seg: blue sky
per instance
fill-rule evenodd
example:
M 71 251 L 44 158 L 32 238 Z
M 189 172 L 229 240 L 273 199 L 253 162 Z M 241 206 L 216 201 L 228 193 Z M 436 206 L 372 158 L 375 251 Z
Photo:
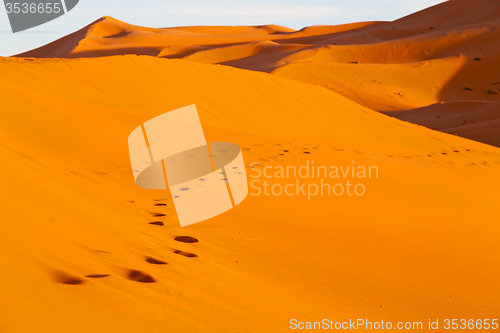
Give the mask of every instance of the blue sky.
M 169 1 L 147 0 L 80 0 L 78 6 L 62 17 L 43 25 L 24 32 L 12 34 L 5 9 L 0 9 L 0 56 L 7 56 L 26 51 L 46 44 L 79 29 L 102 16 L 111 16 L 131 24 L 155 27 L 167 27 L 193 25 L 250 25 L 277 24 L 296 29 L 312 25 L 333 25 L 363 21 L 391 21 L 444 1 L 445 0 L 416 0 L 409 2 L 398 0 L 310 0 L 308 2 L 292 0 L 260 0 L 256 1 L 222 0 L 175 0 Z M 18 0 L 21 2 L 30 0 Z

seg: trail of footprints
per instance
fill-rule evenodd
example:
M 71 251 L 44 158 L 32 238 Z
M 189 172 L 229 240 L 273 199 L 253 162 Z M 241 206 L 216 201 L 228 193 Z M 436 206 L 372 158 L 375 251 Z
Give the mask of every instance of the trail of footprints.
M 287 144 L 276 143 L 272 145 L 255 144 L 250 147 L 241 147 L 244 152 L 261 156 L 257 159 L 261 160 L 260 166 L 262 167 L 272 160 L 281 158 L 285 158 L 290 154 L 299 154 L 314 155 L 324 149 L 331 149 L 338 152 L 343 152 L 380 157 L 412 159 L 417 160 L 426 160 L 435 163 L 458 165 L 473 167 L 500 165 L 500 154 L 485 151 L 473 150 L 465 147 L 459 148 L 454 147 L 447 150 L 434 151 L 421 155 L 393 155 L 381 153 L 376 153 L 343 148 L 329 146 L 325 146 L 305 144 L 294 144 L 288 141 Z M 454 157 L 466 157 L 461 161 L 455 160 Z M 436 159 L 436 157 L 443 157 L 450 158 L 450 160 L 444 159 Z M 246 167 L 251 168 L 248 164 Z
M 129 280 L 141 283 L 155 283 L 156 281 L 154 277 L 147 273 L 139 270 L 129 269 L 124 276 Z M 73 276 L 66 273 L 60 272 L 56 279 L 57 282 L 68 285 L 81 285 L 85 283 L 85 279 Z M 193 244 L 199 242 L 197 238 L 190 236 L 181 235 L 174 238 L 175 241 L 184 243 Z M 150 264 L 155 265 L 168 265 L 168 262 L 151 257 L 146 257 L 145 261 Z M 195 258 L 199 256 L 197 254 L 174 249 L 172 253 L 189 258 Z M 111 274 L 92 274 L 90 275 L 86 275 L 85 278 L 94 279 L 100 279 L 109 277 Z M 156 226 L 164 226 L 163 221 L 153 221 L 148 223 Z M 160 213 L 150 212 L 153 217 L 162 217 L 167 215 Z M 163 203 L 156 203 L 155 206 L 167 206 Z
M 363 155 L 368 155 L 395 158 L 422 159 L 428 159 L 433 162 L 455 164 L 451 161 L 447 162 L 433 160 L 438 156 L 447 157 L 457 154 L 463 154 L 470 155 L 471 159 L 468 163 L 460 163 L 469 167 L 486 166 L 490 163 L 500 165 L 500 155 L 495 153 L 477 151 L 465 148 L 461 149 L 454 149 L 428 153 L 427 156 L 422 155 L 410 156 L 399 156 L 371 153 L 367 153 L 356 150 L 345 149 L 341 148 L 329 147 L 338 152 L 348 152 Z M 276 143 L 277 151 L 271 155 L 263 155 L 261 150 L 270 148 L 260 144 L 256 144 L 251 148 L 242 148 L 243 151 L 264 156 L 259 158 L 263 162 L 268 162 L 273 159 L 284 157 L 289 154 L 298 153 L 312 155 L 313 150 L 320 150 L 328 147 L 320 147 L 322 146 L 301 147 L 285 148 L 283 144 Z M 137 270 L 129 269 L 125 277 L 132 281 L 143 283 L 153 283 L 157 281 L 150 274 Z M 85 283 L 85 279 L 66 274 L 62 274 L 57 278 L 57 282 L 69 285 L 80 285 Z M 197 243 L 199 239 L 189 236 L 178 236 L 173 239 L 179 242 L 191 244 Z M 197 254 L 174 249 L 172 253 L 189 258 L 197 258 Z M 168 265 L 167 262 L 151 257 L 146 257 L 145 261 L 150 264 L 155 265 Z M 84 278 L 95 279 L 109 278 L 110 274 L 93 274 L 87 275 Z M 156 212 L 148 212 L 153 218 L 162 218 L 167 217 L 167 214 Z M 161 202 L 165 199 L 155 199 L 154 207 L 166 207 L 167 203 Z M 162 227 L 166 224 L 160 220 L 148 222 L 151 226 Z M 490 162 L 479 159 L 480 157 L 490 157 Z M 136 201 L 128 201 L 133 204 Z

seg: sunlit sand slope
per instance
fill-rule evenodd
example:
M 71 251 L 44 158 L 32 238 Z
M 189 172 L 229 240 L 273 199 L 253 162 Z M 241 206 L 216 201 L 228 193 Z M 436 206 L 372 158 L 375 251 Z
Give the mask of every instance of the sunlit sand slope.
M 426 106 L 443 101 L 481 100 L 500 101 L 500 72 L 498 51 L 500 34 L 500 3 L 495 0 L 478 0 L 472 6 L 469 0 L 451 0 L 392 22 L 366 22 L 336 26 L 314 26 L 304 28 L 298 31 L 274 25 L 246 27 L 184 27 L 157 29 L 134 26 L 109 17 L 104 17 L 75 33 L 48 45 L 20 55 L 34 57 L 91 57 L 130 54 L 138 54 L 169 58 L 182 58 L 205 63 L 220 64 L 246 69 L 268 72 L 281 76 L 323 86 L 374 110 L 407 110 Z
M 423 321 L 448 318 L 492 318 L 499 314 L 497 279 L 500 270 L 498 189 L 500 185 L 500 149 L 424 128 L 371 111 L 323 87 L 264 73 L 186 61 L 127 55 L 94 59 L 31 59 L 5 58 L 0 60 L 1 117 L 0 128 L 0 162 L 2 166 L 0 204 L 2 214 L 0 251 L 2 296 L 0 331 L 10 332 L 288 332 L 290 318 L 302 321 L 365 319 L 376 321 Z M 326 179 L 332 183 L 362 183 L 367 187 L 365 196 L 279 196 L 251 195 L 232 211 L 187 228 L 178 228 L 172 203 L 163 191 L 145 190 L 135 185 L 129 163 L 127 140 L 129 133 L 143 122 L 165 112 L 196 103 L 208 141 L 232 141 L 242 148 L 249 177 L 266 167 L 315 165 L 338 166 L 377 166 L 379 178 Z M 283 28 L 253 28 L 263 35 Z M 267 181 L 283 185 L 296 179 L 272 179 Z M 318 183 L 319 179 L 299 179 L 306 184 Z

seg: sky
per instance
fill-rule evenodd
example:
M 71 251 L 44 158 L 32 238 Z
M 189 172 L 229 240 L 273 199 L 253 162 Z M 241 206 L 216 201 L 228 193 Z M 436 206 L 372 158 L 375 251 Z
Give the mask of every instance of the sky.
M 45 24 L 26 31 L 12 34 L 5 8 L 0 8 L 0 56 L 9 56 L 36 48 L 76 31 L 103 16 L 111 16 L 117 19 L 131 24 L 158 28 L 195 25 L 252 25 L 275 24 L 297 29 L 313 25 L 334 25 L 364 21 L 391 21 L 442 2 L 445 0 L 416 0 L 412 1 L 394 0 L 310 0 L 306 1 L 290 0 L 181 0 L 162 1 L 156 0 L 81 0 L 76 7 L 65 15 Z M 21 2 L 30 0 L 18 0 Z

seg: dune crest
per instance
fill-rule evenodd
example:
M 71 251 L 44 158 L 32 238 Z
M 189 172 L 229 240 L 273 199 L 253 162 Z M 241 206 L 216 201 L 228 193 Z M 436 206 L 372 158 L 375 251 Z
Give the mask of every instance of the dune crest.
M 202 26 L 157 29 L 134 26 L 109 17 L 103 17 L 78 32 L 38 49 L 20 54 L 21 57 L 92 57 L 131 54 L 155 56 L 169 58 L 182 58 L 206 63 L 227 65 L 240 68 L 262 71 L 323 86 L 372 109 L 384 111 L 413 109 L 444 101 L 477 100 L 500 101 L 500 91 L 491 88 L 491 83 L 499 81 L 500 69 L 495 65 L 498 60 L 494 43 L 500 35 L 500 3 L 494 0 L 480 0 L 475 2 L 472 11 L 466 0 L 456 0 L 445 2 L 392 22 L 366 22 L 334 26 L 318 26 L 306 27 L 298 31 L 273 25 L 247 27 L 239 26 L 230 27 Z M 472 98 L 465 88 L 472 86 L 476 92 Z M 362 97 L 355 93 L 361 87 L 365 88 Z M 457 57 L 462 57 L 463 62 L 456 62 Z
M 466 101 L 500 101 L 500 69 L 496 42 L 500 37 L 500 3 L 495 0 L 478 0 L 471 9 L 467 0 L 454 0 L 445 2 L 392 22 L 365 22 L 333 26 L 312 26 L 297 30 L 273 25 L 257 26 L 199 26 L 156 29 L 131 25 L 109 17 L 103 17 L 77 32 L 40 48 L 17 55 L 21 57 L 58 58 L 97 57 L 129 54 L 144 55 L 173 59 L 182 59 L 211 64 L 218 64 L 268 73 L 322 86 L 373 110 L 384 111 L 417 110 L 430 105 Z M 484 142 L 497 144 L 497 140 L 487 139 L 495 135 L 494 127 L 487 126 L 482 130 L 490 134 L 480 135 L 469 128 L 451 132 Z M 408 119 L 418 124 L 427 125 L 427 121 L 415 115 Z M 468 115 L 468 123 L 481 121 L 471 111 Z

